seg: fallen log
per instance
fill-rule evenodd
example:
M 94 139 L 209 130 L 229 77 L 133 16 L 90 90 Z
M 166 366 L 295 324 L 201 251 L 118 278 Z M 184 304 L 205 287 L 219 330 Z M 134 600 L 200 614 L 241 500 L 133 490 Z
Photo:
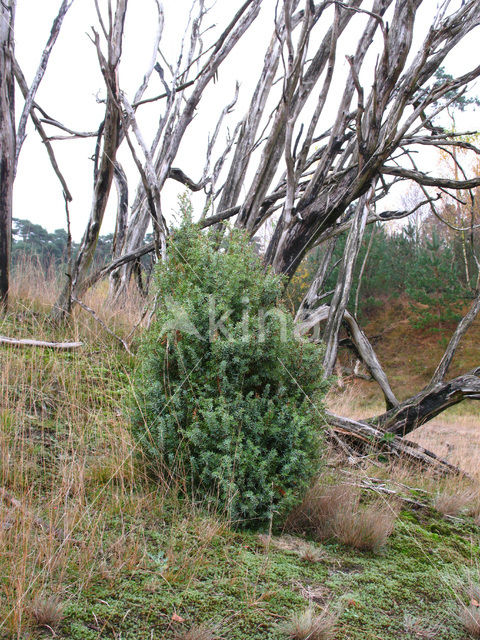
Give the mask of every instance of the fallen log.
M 480 366 L 466 374 L 457 377 L 447 382 L 438 382 L 432 386 L 427 387 L 419 393 L 379 416 L 368 421 L 376 427 L 389 433 L 404 436 L 438 415 L 446 409 L 467 399 L 474 400 L 480 400 Z
M 0 345 L 2 344 L 19 347 L 28 346 L 47 348 L 59 350 L 73 350 L 83 346 L 83 342 L 51 342 L 28 339 L 17 339 L 4 336 L 0 336 Z
M 432 468 L 443 475 L 449 474 L 466 475 L 462 470 L 430 451 L 413 442 L 400 437 L 395 434 L 384 431 L 366 422 L 338 416 L 327 411 L 326 414 L 327 422 L 332 432 L 349 441 L 358 450 L 366 450 L 372 448 L 398 458 L 402 457 L 414 463 Z

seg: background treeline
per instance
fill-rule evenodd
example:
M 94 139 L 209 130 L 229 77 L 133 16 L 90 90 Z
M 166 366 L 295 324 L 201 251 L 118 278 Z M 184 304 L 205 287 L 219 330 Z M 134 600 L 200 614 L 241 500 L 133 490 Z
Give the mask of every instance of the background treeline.
M 51 269 L 60 270 L 68 262 L 68 235 L 65 229 L 57 229 L 50 233 L 40 225 L 23 219 L 13 219 L 12 240 L 12 264 L 14 268 L 26 259 L 30 260 L 34 259 L 45 271 Z M 100 267 L 112 259 L 114 233 L 99 236 L 92 269 Z M 142 260 L 142 265 L 147 271 L 151 271 L 151 261 L 147 255 Z M 71 250 L 74 256 L 79 247 L 79 243 L 72 241 Z M 147 234 L 145 240 L 146 244 L 152 240 L 151 234 Z
M 40 225 L 23 219 L 13 219 L 12 263 L 14 267 L 26 257 L 36 259 L 45 270 L 53 266 L 58 267 L 66 263 L 68 256 L 68 235 L 66 229 L 57 229 L 50 233 Z M 112 255 L 113 233 L 99 237 L 95 259 L 97 264 L 102 264 Z M 77 251 L 79 244 L 72 241 L 72 249 L 73 255 Z

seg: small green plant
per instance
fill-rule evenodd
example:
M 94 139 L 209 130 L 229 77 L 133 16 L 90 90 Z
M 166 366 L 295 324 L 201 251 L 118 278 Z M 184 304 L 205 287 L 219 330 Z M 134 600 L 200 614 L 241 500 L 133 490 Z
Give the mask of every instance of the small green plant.
M 265 273 L 263 265 L 243 234 L 231 233 L 227 246 L 217 251 L 213 241 L 187 220 L 170 239 L 167 261 L 159 266 L 156 273 L 157 310 L 155 319 L 143 340 L 136 379 L 136 407 L 132 425 L 133 433 L 148 456 L 170 474 L 183 478 L 198 497 L 210 496 L 227 510 L 233 520 L 246 523 L 267 521 L 274 514 L 284 514 L 301 496 L 319 469 L 323 412 L 321 401 L 326 390 L 321 367 L 322 347 L 295 338 L 292 315 L 281 305 L 282 279 L 269 272 Z

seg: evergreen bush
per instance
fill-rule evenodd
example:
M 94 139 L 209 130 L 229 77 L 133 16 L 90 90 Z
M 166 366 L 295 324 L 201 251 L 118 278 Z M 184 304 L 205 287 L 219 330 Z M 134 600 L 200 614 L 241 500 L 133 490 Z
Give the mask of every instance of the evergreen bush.
M 284 514 L 301 496 L 319 469 L 321 459 L 323 414 L 322 401 L 326 388 L 321 369 L 322 347 L 294 337 L 293 318 L 280 301 L 283 285 L 281 278 L 264 270 L 261 260 L 243 235 L 232 232 L 226 248 L 218 250 L 211 239 L 187 221 L 174 233 L 169 242 L 167 261 L 156 268 L 155 283 L 157 313 L 142 342 L 136 379 L 136 404 L 132 424 L 133 434 L 149 457 L 173 474 L 182 474 L 196 494 L 218 501 L 237 523 L 265 522 L 274 514 Z

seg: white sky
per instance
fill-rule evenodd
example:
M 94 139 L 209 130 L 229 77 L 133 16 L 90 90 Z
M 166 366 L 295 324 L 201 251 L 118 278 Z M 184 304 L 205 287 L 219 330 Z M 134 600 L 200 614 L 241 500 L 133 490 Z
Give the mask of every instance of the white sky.
M 75 130 L 87 131 L 97 129 L 103 115 L 103 105 L 96 102 L 96 96 L 104 97 L 105 91 L 94 48 L 87 35 L 93 25 L 99 30 L 93 0 L 76 0 L 67 15 L 58 40 L 51 56 L 47 72 L 37 95 L 37 101 L 50 115 Z M 229 123 L 232 128 L 245 111 L 262 65 L 264 53 L 272 33 L 275 0 L 265 0 L 261 14 L 239 45 L 231 54 L 220 70 L 218 81 L 207 90 L 192 127 L 188 130 L 174 165 L 180 167 L 195 180 L 200 179 L 208 133 L 212 129 L 224 105 L 231 101 L 237 78 L 241 84 L 240 98 Z M 30 123 L 27 131 L 28 135 L 21 153 L 14 195 L 14 217 L 27 218 L 51 230 L 65 226 L 64 204 L 60 186 L 37 134 Z M 154 0 L 130 0 L 127 15 L 124 48 L 120 70 L 120 85 L 131 100 L 140 83 L 151 56 L 156 28 L 156 13 Z M 74 198 L 70 208 L 74 238 L 79 240 L 89 216 L 92 188 L 94 139 L 53 142 L 57 158 Z M 60 0 L 18 0 L 16 27 L 16 55 L 29 84 L 32 80 L 53 19 L 60 5 Z M 192 0 L 165 0 L 166 19 L 161 49 L 169 60 L 175 59 Z M 448 59 L 447 70 L 453 74 L 465 72 L 478 64 L 478 30 L 469 35 Z M 237 7 L 243 3 L 239 0 L 218 0 L 212 11 L 212 18 L 218 26 L 205 37 L 214 39 L 227 23 Z M 337 58 L 340 76 L 348 71 L 344 55 L 353 52 L 359 32 L 364 22 L 364 16 L 356 16 L 345 38 L 345 43 Z M 142 108 L 139 120 L 145 139 L 151 140 L 160 111 L 161 102 Z M 162 196 L 164 213 L 168 220 L 176 206 L 176 195 L 184 188 L 169 180 Z M 137 174 L 125 145 L 118 154 L 130 179 L 130 202 L 133 202 Z M 437 3 L 433 0 L 426 0 L 418 16 L 418 31 L 427 29 Z M 116 195 L 113 187 L 111 201 L 101 233 L 113 232 Z M 478 115 L 471 111 L 457 118 L 457 127 L 475 128 Z M 154 73 L 147 96 L 163 92 L 158 76 Z M 324 117 L 333 114 L 338 93 L 334 91 Z M 372 60 L 364 66 L 366 75 L 375 61 L 372 53 Z M 423 159 L 431 165 L 437 159 L 424 154 Z M 23 105 L 18 91 L 17 108 L 19 114 Z M 194 203 L 201 208 L 204 199 L 196 197 Z M 100 6 L 105 9 L 107 0 L 99 0 Z M 219 149 L 224 138 L 220 135 Z M 52 135 L 58 131 L 48 128 Z

